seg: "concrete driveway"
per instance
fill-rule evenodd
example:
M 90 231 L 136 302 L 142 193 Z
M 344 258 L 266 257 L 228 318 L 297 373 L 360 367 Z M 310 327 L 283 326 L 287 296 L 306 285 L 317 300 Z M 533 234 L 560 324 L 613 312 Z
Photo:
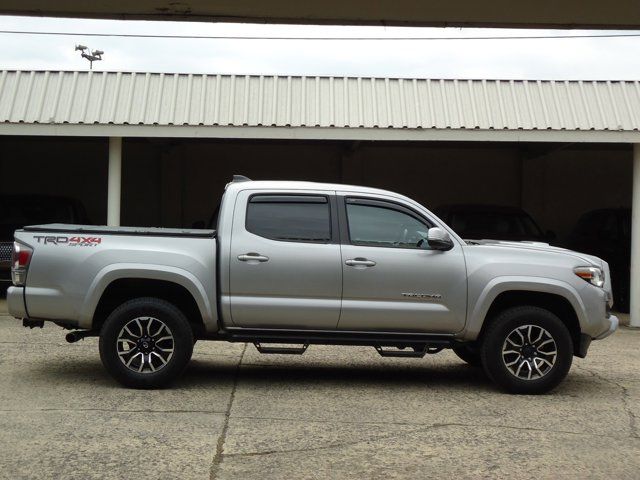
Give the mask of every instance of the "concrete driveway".
M 51 326 L 34 330 L 23 329 L 18 322 L 0 313 L 0 478 L 198 479 L 417 478 L 638 478 L 640 474 L 640 331 L 623 328 L 611 338 L 594 344 L 587 360 L 576 359 L 567 381 L 549 396 L 511 396 L 497 392 L 480 371 L 467 366 L 448 351 L 423 359 L 381 359 L 372 348 L 326 347 L 312 346 L 303 357 L 259 355 L 252 346 L 198 342 L 192 362 L 183 379 L 169 391 L 138 391 L 121 388 L 108 377 L 99 361 L 95 338 L 71 345 L 65 343 L 62 329 Z

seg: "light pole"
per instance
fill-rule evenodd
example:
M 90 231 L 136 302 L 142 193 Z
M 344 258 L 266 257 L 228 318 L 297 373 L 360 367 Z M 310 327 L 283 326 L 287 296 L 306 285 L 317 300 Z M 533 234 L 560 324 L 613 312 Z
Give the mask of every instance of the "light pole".
M 91 51 L 87 46 L 81 45 L 75 45 L 75 51 L 81 51 L 81 56 L 86 59 L 90 62 L 90 68 L 92 71 L 92 65 L 94 61 L 101 61 L 104 51 L 99 50 L 95 50 Z M 87 53 L 88 50 L 91 53 Z

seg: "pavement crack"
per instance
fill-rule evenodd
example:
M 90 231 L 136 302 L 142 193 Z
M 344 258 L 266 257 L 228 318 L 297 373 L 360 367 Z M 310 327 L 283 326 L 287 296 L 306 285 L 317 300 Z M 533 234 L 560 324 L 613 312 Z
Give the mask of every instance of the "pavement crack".
M 260 456 L 276 454 L 282 454 L 304 452 L 311 452 L 334 449 L 347 447 L 370 442 L 374 442 L 391 439 L 400 435 L 405 435 L 408 433 L 420 433 L 435 428 L 440 428 L 445 426 L 445 424 L 435 424 L 430 426 L 415 429 L 409 432 L 405 430 L 386 435 L 354 441 L 336 443 L 315 447 L 308 447 L 279 450 L 272 450 L 268 451 L 228 454 L 224 455 L 227 457 L 243 457 Z
M 420 427 L 426 425 L 421 423 L 405 421 L 353 421 L 341 419 L 335 420 L 318 419 L 317 420 L 269 416 L 233 415 L 237 419 L 263 421 L 262 420 L 302 423 L 348 425 L 368 426 L 367 425 L 377 426 Z M 572 435 L 581 435 L 615 439 L 624 438 L 628 436 L 609 435 L 584 431 L 558 430 L 554 430 L 543 428 L 515 426 L 513 425 L 499 425 L 487 423 L 444 423 L 435 425 L 440 426 L 474 427 L 483 428 L 509 429 Z M 427 427 L 433 427 L 434 424 L 428 424 Z
M 187 409 L 170 409 L 166 410 L 162 409 L 121 409 L 99 408 L 93 407 L 91 408 L 47 408 L 25 409 L 0 409 L 0 413 L 6 413 L 29 412 L 33 413 L 60 412 L 108 412 L 116 414 L 121 413 L 151 413 L 174 414 L 180 414 L 184 413 L 188 414 L 197 413 L 202 413 L 216 415 L 222 415 L 226 412 L 222 412 L 213 410 L 205 410 L 195 409 L 191 410 Z
M 479 424 L 471 423 L 449 422 L 426 425 L 407 431 L 408 430 L 397 431 L 390 434 L 348 442 L 333 443 L 328 445 L 313 447 L 296 448 L 279 450 L 270 450 L 257 452 L 237 453 L 225 454 L 225 458 L 238 457 L 251 457 L 272 455 L 277 454 L 304 453 L 343 448 L 364 443 L 375 442 L 387 440 L 403 435 L 425 433 L 432 430 L 449 428 L 453 427 L 466 428 L 492 428 L 508 430 L 524 431 L 582 436 L 586 435 L 601 438 L 609 436 L 604 435 L 564 430 L 553 430 L 541 428 L 506 425 Z
M 578 368 L 605 382 L 615 386 L 620 389 L 623 398 L 621 398 L 624 410 L 628 417 L 629 428 L 631 433 L 630 436 L 634 438 L 640 438 L 640 432 L 636 415 L 631 409 L 631 403 L 632 399 L 628 388 L 619 382 L 610 378 L 606 377 L 595 371 L 579 366 Z
M 247 348 L 247 344 L 245 344 L 235 369 L 234 378 L 232 389 L 227 406 L 222 430 L 217 442 L 215 454 L 213 458 L 210 470 L 210 480 L 215 480 L 217 477 L 219 469 L 224 457 L 224 446 L 226 439 L 231 412 L 238 384 L 239 383 L 240 369 Z

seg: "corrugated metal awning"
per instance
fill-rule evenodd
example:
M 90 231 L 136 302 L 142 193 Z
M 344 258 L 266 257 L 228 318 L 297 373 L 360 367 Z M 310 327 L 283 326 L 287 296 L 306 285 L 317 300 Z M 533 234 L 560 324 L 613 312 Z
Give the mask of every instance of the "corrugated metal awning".
M 278 130 L 280 138 L 389 138 L 389 131 L 412 132 L 427 139 L 449 139 L 456 136 L 450 131 L 482 131 L 482 138 L 491 139 L 491 132 L 517 132 L 520 139 L 528 132 L 555 132 L 548 141 L 562 137 L 561 132 L 582 132 L 581 138 L 594 138 L 583 134 L 602 132 L 618 132 L 617 141 L 628 141 L 640 139 L 640 86 L 638 81 L 446 80 L 334 77 L 250 76 L 106 72 L 30 71 L 1 71 L 0 76 L 0 134 L 40 133 L 44 128 L 21 129 L 17 126 L 39 125 L 56 135 L 100 134 L 117 134 L 127 136 L 146 136 L 155 130 L 165 136 L 229 136 L 212 130 L 223 128 L 223 132 L 245 130 L 230 136 L 250 137 L 254 131 Z M 306 136 L 309 130 L 323 131 Z M 327 131 L 342 131 L 337 136 Z

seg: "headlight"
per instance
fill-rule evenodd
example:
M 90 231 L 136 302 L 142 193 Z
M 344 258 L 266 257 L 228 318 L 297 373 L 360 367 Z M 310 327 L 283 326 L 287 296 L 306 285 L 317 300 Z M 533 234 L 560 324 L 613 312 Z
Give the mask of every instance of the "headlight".
M 597 267 L 574 267 L 574 273 L 581 278 L 598 287 L 603 287 L 605 280 L 605 276 L 603 270 Z

